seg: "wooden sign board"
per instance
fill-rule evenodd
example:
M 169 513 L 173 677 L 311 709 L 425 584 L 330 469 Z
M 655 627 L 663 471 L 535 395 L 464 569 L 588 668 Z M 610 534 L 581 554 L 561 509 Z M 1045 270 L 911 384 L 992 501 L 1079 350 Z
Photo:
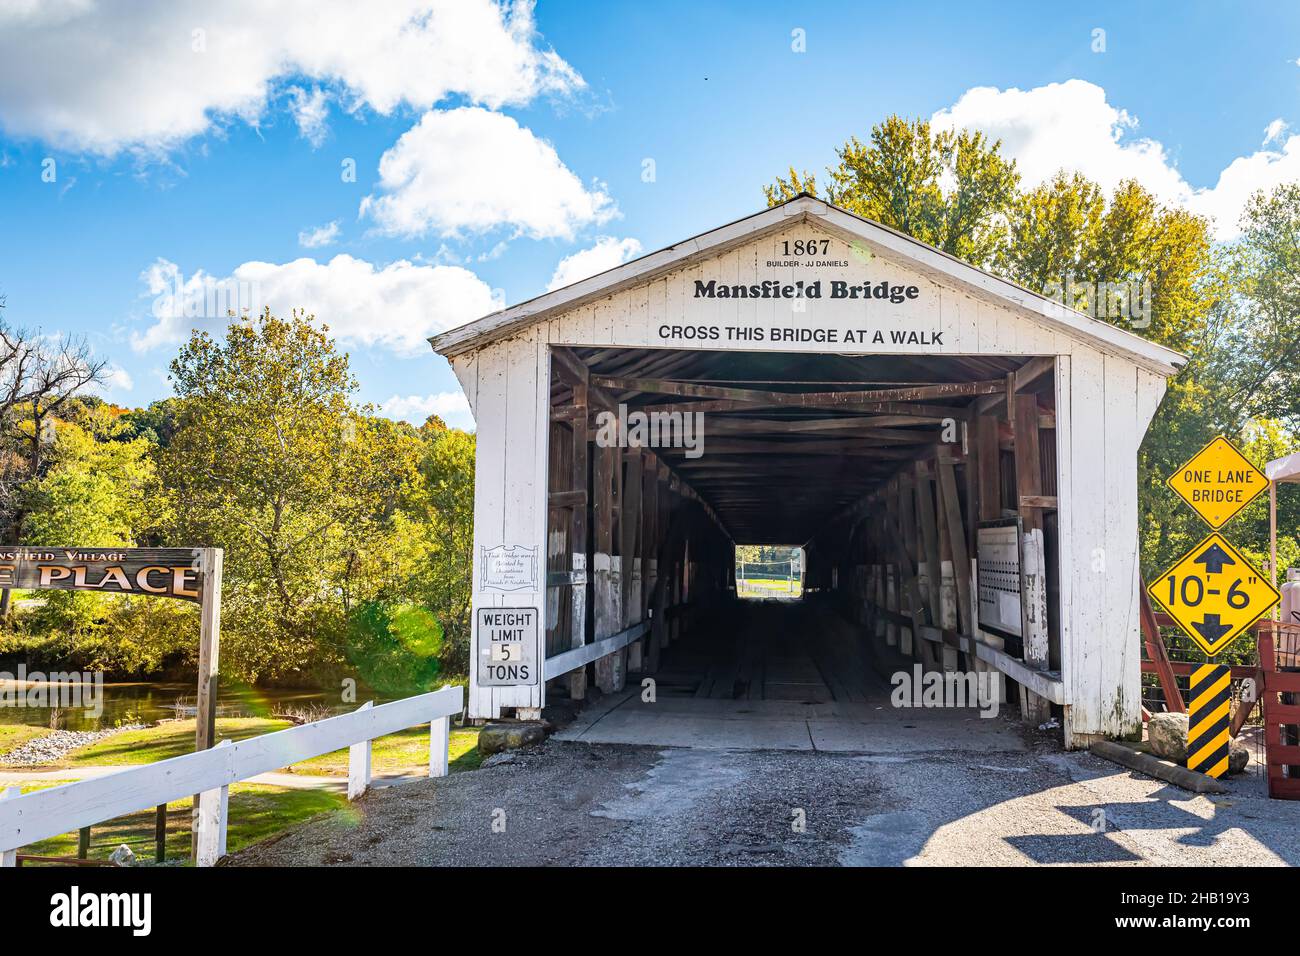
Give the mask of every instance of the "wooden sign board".
M 205 584 L 203 569 L 204 549 L 167 548 L 161 549 L 112 548 L 14 547 L 0 549 L 0 588 L 79 590 L 167 597 L 201 603 Z
M 978 623 L 980 628 L 1002 637 L 1018 641 L 1022 639 L 1021 531 L 1018 518 L 980 523 L 977 533 L 977 556 Z

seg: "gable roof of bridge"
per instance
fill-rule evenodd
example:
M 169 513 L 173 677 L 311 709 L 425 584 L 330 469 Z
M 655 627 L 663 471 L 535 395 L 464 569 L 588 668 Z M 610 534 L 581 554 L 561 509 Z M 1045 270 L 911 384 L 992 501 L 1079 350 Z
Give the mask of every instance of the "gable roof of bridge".
M 873 252 L 974 297 L 999 304 L 1028 319 L 1088 342 L 1103 352 L 1119 355 L 1162 375 L 1173 375 L 1187 360 L 1180 353 L 1110 323 L 1092 317 L 975 266 L 908 235 L 802 192 L 788 201 L 452 329 L 429 339 L 437 353 L 452 357 L 518 333 L 532 325 L 611 294 L 652 281 L 674 271 L 805 221 L 850 241 L 861 241 L 872 247 Z

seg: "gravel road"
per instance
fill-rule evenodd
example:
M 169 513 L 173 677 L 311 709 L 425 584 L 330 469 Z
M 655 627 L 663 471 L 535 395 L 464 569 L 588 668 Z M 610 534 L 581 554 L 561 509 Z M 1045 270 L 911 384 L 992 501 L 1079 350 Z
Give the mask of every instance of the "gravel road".
M 963 752 L 870 756 L 813 752 L 742 752 L 551 742 L 505 756 L 477 771 L 372 792 L 345 811 L 318 820 L 228 859 L 225 865 L 887 865 L 1180 864 L 1275 865 L 1300 862 L 1300 804 L 1265 800 L 1258 777 L 1237 778 L 1223 797 L 1195 796 L 1084 754 L 1066 754 L 1049 741 L 1033 740 L 1028 752 L 995 754 Z

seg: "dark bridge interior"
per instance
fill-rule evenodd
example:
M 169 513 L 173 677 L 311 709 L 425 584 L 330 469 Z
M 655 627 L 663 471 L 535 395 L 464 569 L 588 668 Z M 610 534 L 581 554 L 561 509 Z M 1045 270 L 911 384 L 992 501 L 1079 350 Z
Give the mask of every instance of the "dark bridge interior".
M 961 449 L 962 429 L 979 398 L 1005 399 L 1009 374 L 1026 368 L 1035 359 L 963 356 L 872 356 L 726 351 L 583 348 L 571 353 L 588 371 L 591 390 L 602 393 L 612 408 L 624 403 L 629 411 L 703 413 L 702 455 L 693 458 L 685 448 L 666 447 L 655 451 L 710 505 L 735 542 L 748 543 L 804 542 L 827 528 L 840 513 L 944 441 Z M 553 388 L 553 402 L 564 403 L 570 388 L 560 379 Z M 1050 388 L 1050 375 L 1035 384 Z
M 887 653 L 900 653 L 932 668 L 980 670 L 967 636 L 980 633 L 978 592 L 971 573 L 981 523 L 1014 520 L 1037 532 L 1048 605 L 1033 644 L 1035 668 L 1059 667 L 1055 583 L 1055 359 L 1047 356 L 865 355 L 551 346 L 546 653 L 571 697 L 584 697 L 589 676 L 606 692 L 623 689 L 627 673 L 657 673 L 672 645 L 671 667 L 680 670 L 684 652 L 674 645 L 706 628 L 725 653 L 703 671 L 709 694 L 730 694 L 748 679 L 746 696 L 806 680 L 780 677 L 809 669 L 788 653 L 763 654 L 742 633 L 749 619 L 734 606 L 736 544 L 801 544 L 805 554 L 802 589 Z M 805 652 L 817 663 L 834 655 L 810 636 Z M 1004 649 L 1017 656 L 1028 653 L 1014 634 Z M 661 418 L 657 444 L 645 430 L 654 415 Z M 571 671 L 569 661 L 591 662 Z

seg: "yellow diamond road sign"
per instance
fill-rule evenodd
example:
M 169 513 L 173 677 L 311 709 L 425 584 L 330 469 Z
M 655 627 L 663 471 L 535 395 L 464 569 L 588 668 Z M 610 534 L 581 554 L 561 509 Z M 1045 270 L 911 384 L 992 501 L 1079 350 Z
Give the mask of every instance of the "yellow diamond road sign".
M 1220 534 L 1212 533 L 1190 550 L 1164 574 L 1148 586 L 1148 592 L 1210 657 L 1216 656 L 1273 607 L 1280 598 L 1279 592 Z
M 1267 477 L 1245 458 L 1239 450 L 1223 436 L 1218 436 L 1209 443 L 1168 479 L 1168 486 L 1190 504 L 1212 528 L 1218 529 L 1267 487 Z

